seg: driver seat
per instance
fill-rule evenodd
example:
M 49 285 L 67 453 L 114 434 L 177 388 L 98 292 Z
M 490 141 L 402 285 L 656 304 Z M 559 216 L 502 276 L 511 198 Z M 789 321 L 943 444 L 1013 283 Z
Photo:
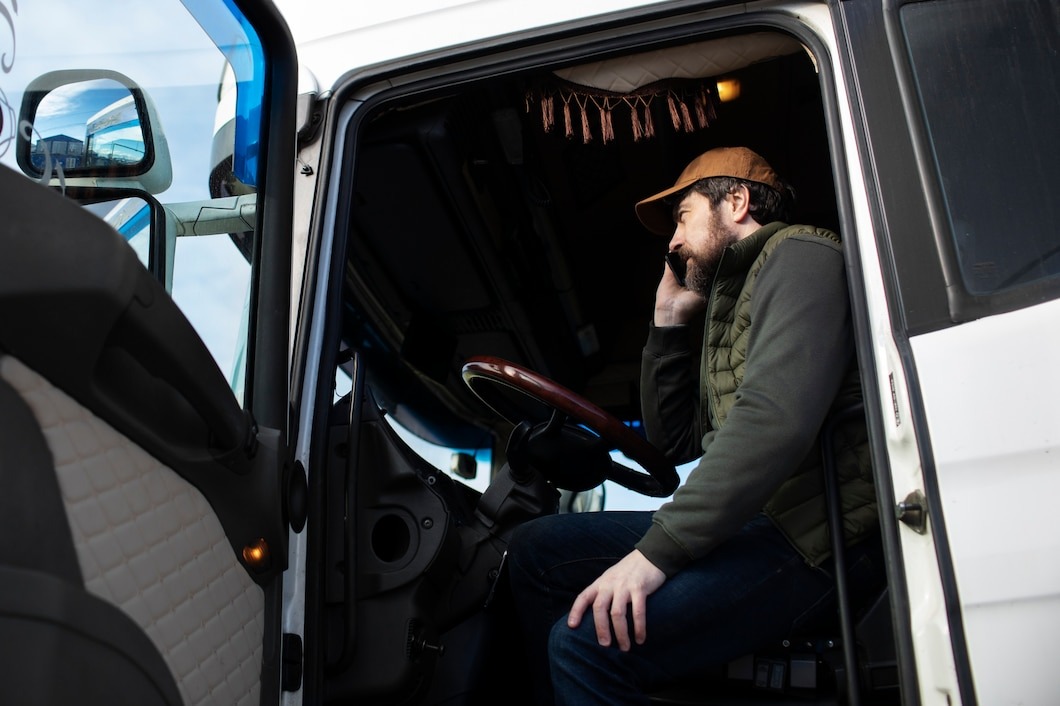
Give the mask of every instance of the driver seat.
M 177 705 L 183 703 L 176 683 L 159 650 L 128 614 L 87 589 L 51 450 L 36 416 L 22 395 L 38 385 L 41 379 L 11 356 L 4 356 L 0 361 L 0 473 L 4 485 L 0 495 L 0 530 L 6 539 L 0 546 L 0 650 L 5 689 L 18 704 L 101 703 L 112 698 L 122 703 Z
M 820 702 L 859 706 L 864 699 L 876 703 L 897 702 L 897 668 L 888 592 L 886 588 L 872 598 L 860 597 L 866 604 L 855 609 L 847 579 L 846 551 L 843 539 L 841 508 L 835 459 L 835 429 L 844 422 L 864 414 L 864 406 L 860 403 L 834 413 L 823 424 L 820 437 L 829 533 L 834 558 L 837 604 L 836 620 L 823 627 L 824 633 L 793 636 L 770 649 L 747 655 L 726 665 L 717 665 L 705 671 L 703 678 L 652 696 L 652 704 L 672 706 L 713 703 L 705 694 L 721 692 L 722 699 L 751 700 L 779 706 L 783 704 L 802 704 L 834 687 L 834 699 Z M 819 666 L 832 675 L 834 682 L 826 685 L 818 683 Z M 707 688 L 703 681 L 720 688 Z

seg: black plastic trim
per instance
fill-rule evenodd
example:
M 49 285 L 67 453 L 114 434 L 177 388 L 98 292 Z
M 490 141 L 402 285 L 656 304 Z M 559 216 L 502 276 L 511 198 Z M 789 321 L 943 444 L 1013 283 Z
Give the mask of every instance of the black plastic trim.
M 258 184 L 259 205 L 251 284 L 252 317 L 248 333 L 246 405 L 260 425 L 280 430 L 285 441 L 290 426 L 289 389 L 289 350 L 292 202 L 295 156 L 297 77 L 297 57 L 292 37 L 276 7 L 267 0 L 236 0 L 236 4 L 256 30 L 264 48 L 266 77 L 262 107 L 262 142 L 260 146 Z
M 73 186 L 68 186 L 61 192 L 67 197 L 85 205 L 90 205 L 108 201 L 114 201 L 126 198 L 139 198 L 147 204 L 151 212 L 150 221 L 151 238 L 147 268 L 164 286 L 167 265 L 166 258 L 166 243 L 164 238 L 166 217 L 164 208 L 154 195 L 140 189 Z
M 258 205 L 251 273 L 251 315 L 248 328 L 244 406 L 259 424 L 275 431 L 272 463 L 266 472 L 277 493 L 274 518 L 282 538 L 275 546 L 273 578 L 267 586 L 260 703 L 275 704 L 280 700 L 282 673 L 281 627 L 283 620 L 283 589 L 279 570 L 286 568 L 289 530 L 283 507 L 283 469 L 291 463 L 290 432 L 294 407 L 290 404 L 290 323 L 291 233 L 293 213 L 297 83 L 298 60 L 292 36 L 280 13 L 270 0 L 233 0 L 257 33 L 263 48 L 266 75 L 261 110 L 261 142 L 259 146 Z
M 295 692 L 300 690 L 302 685 L 303 653 L 302 637 L 294 634 L 286 633 L 282 637 L 282 653 L 283 651 L 281 686 L 282 690 L 288 692 Z
M 310 447 L 310 468 L 318 470 L 309 476 L 309 536 L 319 538 L 308 549 L 306 626 L 318 625 L 323 615 L 324 592 L 326 584 L 328 528 L 327 502 L 329 458 L 330 412 L 334 395 L 336 373 L 340 358 L 341 318 L 341 291 L 345 260 L 345 238 L 336 238 L 326 274 L 327 293 L 324 312 L 313 311 L 313 316 L 324 316 L 323 347 L 318 356 L 319 373 L 313 393 Z M 334 665 L 327 665 L 323 641 L 310 639 L 303 647 L 303 699 L 314 702 L 325 693 L 325 671 L 333 671 Z M 350 416 L 343 421 L 349 432 L 347 455 L 352 459 L 357 448 L 365 380 L 365 372 L 361 359 L 355 355 L 353 363 Z M 319 267 L 319 240 L 313 239 L 306 280 L 312 283 L 303 294 L 303 311 L 312 311 Z M 343 630 L 347 636 L 355 634 L 353 598 L 355 594 L 356 578 L 348 571 L 345 577 L 348 600 L 344 607 Z M 345 551 L 344 564 L 353 567 L 354 518 L 347 517 L 346 533 L 340 541 Z M 345 493 L 351 504 L 356 496 L 356 472 L 345 473 Z M 330 126 L 325 126 L 325 149 L 321 159 L 322 168 L 331 143 L 327 138 Z M 304 334 L 308 335 L 310 318 L 306 317 Z M 319 192 L 315 204 L 325 203 Z M 309 401 L 302 400 L 301 407 Z

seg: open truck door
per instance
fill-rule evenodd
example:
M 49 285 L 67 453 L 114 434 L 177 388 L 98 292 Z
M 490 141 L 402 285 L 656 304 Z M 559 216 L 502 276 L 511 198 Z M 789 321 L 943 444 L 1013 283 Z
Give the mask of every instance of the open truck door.
M 268 3 L 69 3 L 2 8 L 14 42 L 4 54 L 0 250 L 0 469 L 3 527 L 0 667 L 8 701 L 30 704 L 278 704 L 283 682 L 297 681 L 299 662 L 285 672 L 282 657 L 298 649 L 281 635 L 281 600 L 291 525 L 303 522 L 289 504 L 289 487 L 299 487 L 288 453 L 288 324 L 290 200 L 294 113 L 293 48 L 284 24 Z M 237 94 L 231 167 L 224 176 L 244 186 L 239 197 L 215 198 L 210 192 L 208 163 L 217 108 L 217 83 L 226 65 L 235 71 Z M 235 350 L 247 350 L 246 365 L 233 365 Z M 239 230 L 249 241 L 240 249 L 229 233 Z

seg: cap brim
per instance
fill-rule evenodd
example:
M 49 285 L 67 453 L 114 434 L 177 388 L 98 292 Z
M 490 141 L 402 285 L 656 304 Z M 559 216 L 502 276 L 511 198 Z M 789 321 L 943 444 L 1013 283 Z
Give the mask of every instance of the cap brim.
M 696 181 L 694 179 L 685 184 L 680 182 L 672 187 L 636 203 L 635 208 L 636 215 L 642 224 L 652 233 L 668 236 L 672 235 L 674 230 L 673 211 L 672 205 L 666 199 L 682 191 Z

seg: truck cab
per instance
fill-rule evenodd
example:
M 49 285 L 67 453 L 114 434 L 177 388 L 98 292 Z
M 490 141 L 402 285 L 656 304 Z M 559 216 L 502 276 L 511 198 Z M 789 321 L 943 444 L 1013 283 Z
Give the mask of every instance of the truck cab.
M 795 186 L 796 221 L 835 230 L 843 244 L 887 571 L 886 590 L 855 602 L 837 582 L 841 609 L 833 619 L 651 696 L 655 704 L 1051 704 L 1060 688 L 1047 645 L 1060 624 L 1060 534 L 1048 507 L 1059 486 L 1060 237 L 1053 234 L 1060 150 L 1059 7 L 1054 0 L 759 0 L 421 3 L 390 7 L 235 0 L 30 4 L 0 0 L 0 221 L 0 511 L 9 538 L 0 557 L 0 666 L 13 703 L 317 704 L 362 703 L 451 704 L 524 703 L 530 694 L 506 585 L 504 551 L 517 526 L 544 513 L 658 508 L 686 472 L 645 441 L 639 395 L 640 358 L 667 244 L 637 223 L 633 203 L 667 186 L 691 157 L 715 146 L 751 146 Z

